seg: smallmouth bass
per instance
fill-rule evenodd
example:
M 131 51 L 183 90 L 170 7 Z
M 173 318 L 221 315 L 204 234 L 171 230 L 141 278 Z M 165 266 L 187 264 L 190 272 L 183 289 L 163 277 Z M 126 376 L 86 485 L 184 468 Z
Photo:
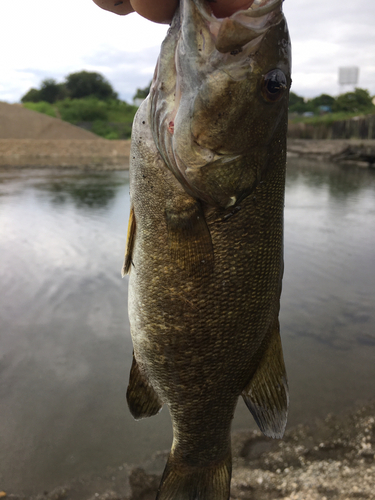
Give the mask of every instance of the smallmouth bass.
M 129 273 L 129 315 L 134 351 L 127 396 L 130 412 L 137 419 L 155 415 L 165 403 L 169 406 L 173 427 L 173 444 L 157 496 L 158 500 L 227 500 L 230 494 L 231 462 L 230 428 L 238 398 L 241 394 L 263 434 L 273 437 L 282 438 L 287 419 L 288 390 L 278 322 L 283 264 L 283 220 L 288 99 L 290 84 L 290 42 L 286 22 L 281 10 L 282 0 L 255 0 L 249 9 L 223 19 L 215 19 L 206 0 L 181 0 L 161 50 L 149 96 L 139 109 L 133 124 L 130 171 L 131 212 L 123 273 Z

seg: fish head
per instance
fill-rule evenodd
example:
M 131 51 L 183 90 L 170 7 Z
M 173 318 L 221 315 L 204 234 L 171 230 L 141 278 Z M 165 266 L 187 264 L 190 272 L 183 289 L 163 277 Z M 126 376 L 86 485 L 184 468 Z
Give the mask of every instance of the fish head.
M 239 11 L 227 18 L 219 19 L 214 16 L 207 0 L 181 0 L 179 10 L 176 14 L 161 50 L 150 92 L 149 106 L 150 120 L 154 140 L 167 166 L 191 195 L 211 205 L 223 207 L 229 207 L 237 203 L 251 192 L 262 180 L 268 170 L 277 167 L 277 163 L 285 163 L 288 99 L 290 84 L 291 49 L 286 21 L 281 10 L 282 0 L 255 0 L 248 10 Z

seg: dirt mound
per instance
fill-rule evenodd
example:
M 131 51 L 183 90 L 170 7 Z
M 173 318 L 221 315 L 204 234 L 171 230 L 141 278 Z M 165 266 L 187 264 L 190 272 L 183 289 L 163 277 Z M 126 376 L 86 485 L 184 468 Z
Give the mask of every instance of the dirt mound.
M 100 140 L 100 137 L 90 132 L 70 124 L 59 119 L 50 117 L 41 113 L 29 110 L 18 104 L 9 104 L 4 102 L 0 102 L 0 139 L 53 139 Z

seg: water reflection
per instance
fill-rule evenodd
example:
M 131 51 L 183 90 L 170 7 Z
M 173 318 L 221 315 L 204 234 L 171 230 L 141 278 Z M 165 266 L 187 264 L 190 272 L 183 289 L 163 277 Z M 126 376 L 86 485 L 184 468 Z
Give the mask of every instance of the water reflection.
M 42 191 L 48 193 L 49 201 L 53 204 L 63 204 L 72 202 L 78 208 L 86 207 L 91 209 L 106 208 L 116 195 L 118 190 L 122 183 L 119 179 L 111 178 L 104 174 L 98 173 L 92 173 L 88 180 L 87 174 L 83 174 L 70 177 L 65 176 L 52 179 L 50 183 L 39 183 L 35 186 Z
M 80 474 L 102 471 L 108 465 L 116 466 L 124 462 L 139 463 L 156 451 L 170 447 L 171 429 L 167 411 L 140 422 L 134 422 L 126 407 L 125 396 L 132 351 L 127 316 L 127 281 L 120 278 L 129 209 L 128 176 L 126 172 L 85 173 L 71 171 L 23 170 L 0 172 L 0 279 L 3 286 L 0 314 L 0 475 L 3 489 L 21 492 L 48 490 Z M 375 355 L 375 256 L 375 172 L 291 159 L 288 164 L 285 218 L 285 269 L 281 313 L 282 336 L 291 392 L 290 426 L 322 416 L 331 411 L 342 412 L 357 401 L 374 398 Z M 256 428 L 244 405 L 240 401 L 233 428 Z
M 291 186 L 298 178 L 302 176 L 305 184 L 309 186 L 318 188 L 327 187 L 330 195 L 339 200 L 343 200 L 367 188 L 373 189 L 375 182 L 375 175 L 374 169 L 365 169 L 349 167 L 327 163 L 326 161 L 316 162 L 307 159 L 295 158 L 288 159 L 287 174 L 288 184 Z

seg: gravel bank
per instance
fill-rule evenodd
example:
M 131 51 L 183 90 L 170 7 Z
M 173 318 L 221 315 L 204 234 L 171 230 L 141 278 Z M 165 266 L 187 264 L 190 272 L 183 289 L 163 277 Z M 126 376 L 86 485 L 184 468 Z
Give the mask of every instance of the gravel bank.
M 99 136 L 56 118 L 51 117 L 44 114 L 29 110 L 25 108 L 20 104 L 10 104 L 0 101 L 0 139 L 33 139 L 37 140 L 42 139 L 65 139 L 88 140 L 100 140 Z
M 259 431 L 235 433 L 233 437 L 233 471 L 231 489 L 231 500 L 328 500 L 375 499 L 375 403 L 371 403 L 345 416 L 329 415 L 323 422 L 318 422 L 313 427 L 303 426 L 287 431 L 282 441 L 265 438 Z M 154 500 L 156 495 L 162 471 L 168 452 L 160 452 L 142 468 L 122 464 L 115 468 L 108 468 L 99 476 L 81 477 L 52 491 L 31 497 L 8 492 L 5 498 L 19 500 Z
M 91 139 L 26 139 L 0 138 L 0 167 L 9 168 L 23 168 L 30 167 L 35 168 L 54 167 L 77 168 L 101 170 L 121 170 L 129 168 L 130 140 L 124 140 L 110 141 L 99 138 Z M 297 157 L 313 159 L 318 161 L 323 160 L 334 161 L 346 166 L 365 167 L 375 167 L 375 140 L 366 141 L 356 140 L 325 140 L 291 139 L 288 142 L 288 157 Z
M 129 167 L 130 141 L 112 141 L 101 139 L 90 140 L 68 139 L 41 140 L 27 139 L 0 139 L 0 167 L 7 168 L 23 168 L 28 167 L 37 168 L 54 167 L 87 169 L 106 170 L 127 170 Z

